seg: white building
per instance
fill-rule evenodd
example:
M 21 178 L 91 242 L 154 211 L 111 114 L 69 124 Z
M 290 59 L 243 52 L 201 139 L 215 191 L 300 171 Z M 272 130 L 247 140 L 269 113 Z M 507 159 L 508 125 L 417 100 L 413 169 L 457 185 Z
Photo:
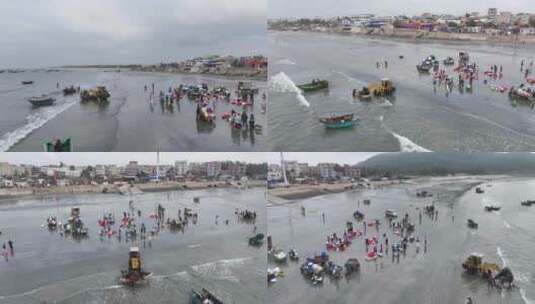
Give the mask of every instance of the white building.
M 332 163 L 319 163 L 318 165 L 320 176 L 321 178 L 328 179 L 335 179 L 337 176 L 337 174 L 334 168 L 335 168 L 336 164 Z
M 215 177 L 219 175 L 221 170 L 221 163 L 217 161 L 214 161 L 206 163 L 207 167 L 207 176 L 210 177 Z
M 175 161 L 175 170 L 177 175 L 179 175 L 186 176 L 188 172 L 188 162 L 186 161 Z

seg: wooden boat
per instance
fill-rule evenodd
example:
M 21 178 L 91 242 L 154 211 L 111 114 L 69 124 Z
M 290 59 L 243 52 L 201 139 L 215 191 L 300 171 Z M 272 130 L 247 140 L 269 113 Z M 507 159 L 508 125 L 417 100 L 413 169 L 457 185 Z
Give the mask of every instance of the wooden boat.
M 106 87 L 102 86 L 100 86 L 95 89 L 85 90 L 81 91 L 80 97 L 82 102 L 95 101 L 99 102 L 103 102 L 107 101 L 110 96 L 109 92 L 107 91 Z
M 311 92 L 320 90 L 325 89 L 327 89 L 329 85 L 327 80 L 314 80 L 310 83 L 303 84 L 296 86 L 304 92 Z
M 535 204 L 535 200 L 525 200 L 527 201 L 522 201 L 521 204 L 523 206 L 531 206 Z
M 72 95 L 76 93 L 76 89 L 72 86 L 70 87 L 64 88 L 63 90 L 63 94 L 66 95 Z
M 248 240 L 249 245 L 254 246 L 261 246 L 263 243 L 264 238 L 264 234 L 260 233 L 258 233 L 258 234 L 254 236 L 249 238 L 249 242 Z
M 192 304 L 203 304 L 207 303 L 216 304 L 223 304 L 223 302 L 214 295 L 207 290 L 203 288 L 201 292 L 197 292 L 194 290 L 192 290 L 191 303 Z
M 423 73 L 427 73 L 431 70 L 432 66 L 431 65 L 423 64 L 418 64 L 416 67 L 418 71 L 419 72 Z
M 484 207 L 485 211 L 490 212 L 494 211 L 498 211 L 502 208 L 499 206 L 486 206 Z
M 22 81 L 21 83 L 24 85 L 29 85 L 35 83 L 32 81 Z
M 319 118 L 319 122 L 325 125 L 326 128 L 334 129 L 345 128 L 353 127 L 356 120 L 353 113 L 343 113 L 341 114 L 334 114 L 327 116 L 321 117 Z
M 55 144 L 56 146 L 56 141 L 51 141 L 44 143 L 44 152 L 73 152 L 73 147 L 72 142 L 70 138 L 68 138 L 62 141 L 60 139 L 61 145 L 61 151 L 56 151 L 59 149 L 56 149 Z
M 28 101 L 35 107 L 48 106 L 52 105 L 55 101 L 55 99 L 51 97 L 47 96 L 41 96 L 39 97 L 34 97 L 28 98 Z
M 455 62 L 453 58 L 451 57 L 447 57 L 447 58 L 443 60 L 443 64 L 446 65 L 454 65 Z
M 468 219 L 467 221 L 467 225 L 469 228 L 476 229 L 478 228 L 478 223 L 477 223 L 473 220 L 472 219 Z

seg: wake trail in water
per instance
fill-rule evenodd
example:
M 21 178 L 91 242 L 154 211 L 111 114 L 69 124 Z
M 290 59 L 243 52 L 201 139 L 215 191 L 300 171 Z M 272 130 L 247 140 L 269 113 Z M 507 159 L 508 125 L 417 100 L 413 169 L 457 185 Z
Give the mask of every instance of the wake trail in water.
M 292 61 L 291 60 L 286 58 L 287 59 L 282 59 L 275 62 L 275 64 L 280 65 L 295 65 L 296 63 Z
M 9 150 L 12 146 L 16 144 L 20 141 L 25 138 L 34 131 L 42 127 L 49 121 L 75 104 L 75 102 L 68 102 L 57 106 L 45 108 L 40 109 L 26 117 L 26 124 L 14 130 L 3 135 L 0 139 L 0 151 L 4 152 Z
M 301 91 L 289 77 L 283 72 L 279 72 L 279 73 L 271 77 L 268 84 L 270 90 L 273 91 L 283 93 L 295 93 L 297 99 L 303 106 L 310 107 L 310 104 L 303 95 Z

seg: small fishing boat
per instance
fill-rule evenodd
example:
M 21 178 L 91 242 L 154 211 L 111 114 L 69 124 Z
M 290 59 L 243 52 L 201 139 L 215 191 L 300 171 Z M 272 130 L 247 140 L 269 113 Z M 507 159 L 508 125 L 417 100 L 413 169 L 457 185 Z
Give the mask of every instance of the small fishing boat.
M 468 219 L 467 221 L 467 225 L 469 228 L 476 229 L 478 228 L 478 223 L 477 223 L 473 220 L 472 219 Z
M 214 304 L 223 304 L 223 302 L 214 295 L 207 290 L 203 288 L 201 292 L 197 292 L 194 290 L 192 290 L 191 303 L 192 304 L 207 304 L 205 303 Z
M 76 93 L 76 88 L 75 90 L 74 86 L 69 87 L 63 89 L 63 94 L 66 95 L 72 95 Z
M 311 92 L 320 90 L 328 88 L 329 84 L 327 80 L 321 80 L 318 79 L 314 80 L 310 83 L 303 84 L 296 86 L 304 92 Z
M 340 114 L 333 114 L 319 118 L 319 122 L 325 125 L 325 127 L 331 129 L 348 128 L 354 126 L 356 120 L 353 113 L 342 113 Z
M 153 274 L 150 272 L 146 272 L 142 271 L 141 264 L 141 260 L 139 247 L 130 247 L 129 253 L 128 270 L 122 272 L 119 282 L 124 285 L 128 285 L 133 286 L 143 282 Z
M 455 61 L 454 58 L 450 57 L 447 57 L 447 58 L 443 60 L 443 64 L 446 65 L 454 65 Z
M 527 201 L 522 201 L 521 204 L 523 206 L 531 206 L 535 204 L 535 200 L 525 200 Z
M 34 97 L 28 98 L 28 101 L 35 107 L 48 106 L 52 105 L 55 101 L 55 99 L 51 97 L 43 95 L 43 96 L 38 97 Z
M 22 81 L 21 83 L 24 85 L 29 85 L 34 83 L 34 81 Z
M 484 193 L 484 190 L 482 188 L 478 187 L 475 189 L 476 194 L 477 193 L 480 194 Z
M 418 72 L 425 73 L 429 73 L 432 67 L 432 65 L 425 64 L 421 63 L 423 64 L 418 64 L 416 67 L 418 71 Z
M 51 141 L 47 142 L 43 144 L 44 148 L 44 152 L 73 152 L 73 147 L 72 142 L 70 138 L 68 138 L 64 140 L 57 139 L 59 140 Z
M 252 246 L 262 246 L 264 238 L 264 234 L 260 233 L 259 233 L 254 236 L 249 238 L 248 243 Z
M 299 256 L 297 251 L 294 249 L 290 249 L 288 253 L 288 255 L 290 259 L 290 260 L 295 261 L 299 260 Z
M 493 206 L 486 206 L 484 207 L 485 211 L 490 212 L 494 211 L 498 211 L 502 208 L 499 206 L 495 205 Z
M 82 102 L 95 101 L 99 102 L 103 102 L 107 101 L 110 96 L 109 92 L 107 91 L 106 87 L 102 86 L 100 86 L 95 89 L 85 90 L 81 91 L 80 97 Z
M 351 274 L 359 271 L 360 269 L 360 263 L 357 258 L 349 258 L 344 265 L 346 270 L 346 276 L 352 275 Z
M 279 263 L 286 263 L 287 261 L 287 255 L 283 250 L 279 249 L 274 249 L 270 252 L 270 256 L 274 262 Z

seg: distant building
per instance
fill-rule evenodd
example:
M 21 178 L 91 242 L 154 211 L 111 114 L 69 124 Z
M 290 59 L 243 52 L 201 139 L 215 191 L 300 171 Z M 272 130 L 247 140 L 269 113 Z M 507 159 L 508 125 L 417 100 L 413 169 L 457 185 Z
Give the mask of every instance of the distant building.
M 335 179 L 337 176 L 337 174 L 335 170 L 336 164 L 332 163 L 319 163 L 318 166 L 319 170 L 319 174 L 321 178 L 326 179 Z
M 498 10 L 497 8 L 489 8 L 488 11 L 488 21 L 494 23 L 496 23 L 497 22 Z
M 175 161 L 175 171 L 176 175 L 182 176 L 186 176 L 188 172 L 188 162 L 186 161 Z
M 136 161 L 130 161 L 128 165 L 125 167 L 124 176 L 125 178 L 130 179 L 136 179 L 139 172 L 140 172 L 140 168 L 138 162 Z
M 220 174 L 221 168 L 221 163 L 217 161 L 214 161 L 206 163 L 206 176 L 209 177 L 216 177 Z

